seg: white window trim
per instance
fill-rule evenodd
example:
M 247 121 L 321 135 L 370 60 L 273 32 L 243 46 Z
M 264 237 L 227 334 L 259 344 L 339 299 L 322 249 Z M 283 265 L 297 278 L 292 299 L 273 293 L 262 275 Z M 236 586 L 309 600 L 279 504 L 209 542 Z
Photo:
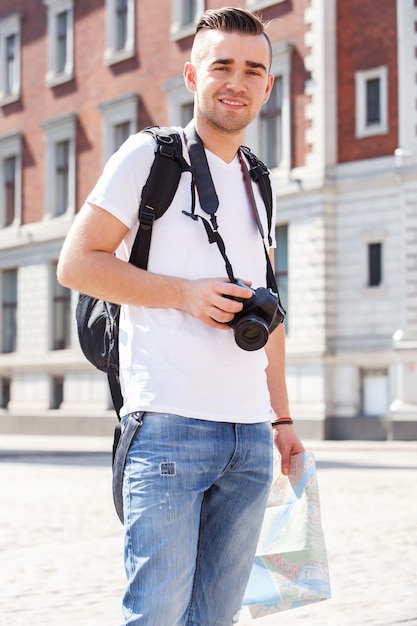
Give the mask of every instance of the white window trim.
M 185 86 L 183 76 L 181 75 L 165 82 L 162 87 L 168 93 L 169 120 L 169 124 L 175 126 L 182 126 L 182 119 L 181 110 L 183 105 L 189 104 L 194 102 L 194 96 Z
M 104 63 L 107 65 L 112 65 L 133 57 L 135 54 L 135 0 L 128 0 L 127 7 L 128 14 L 127 21 L 127 40 L 124 48 L 120 50 L 116 50 L 116 21 L 115 17 L 116 11 L 116 0 L 106 0 L 106 47 L 104 55 Z
M 114 127 L 119 124 L 130 121 L 132 132 L 136 132 L 137 128 L 137 115 L 139 98 L 139 94 L 127 94 L 121 97 L 98 105 L 103 117 L 103 134 L 104 138 L 103 145 L 103 163 L 106 163 L 114 151 L 113 136 Z
M 45 132 L 46 152 L 45 187 L 45 213 L 44 218 L 47 219 L 64 217 L 68 214 L 75 214 L 76 206 L 76 117 L 73 113 L 44 122 L 41 126 Z M 56 144 L 63 141 L 69 141 L 68 205 L 67 209 L 62 216 L 57 216 L 55 211 L 56 203 L 55 172 L 56 172 L 55 151 Z
M 0 205 L 1 209 L 0 222 L 0 228 L 4 229 L 21 225 L 22 213 L 22 137 L 20 133 L 14 133 L 0 138 Z M 5 213 L 6 200 L 4 196 L 5 183 L 4 178 L 4 168 L 3 166 L 4 160 L 11 157 L 16 157 L 15 186 L 15 215 L 13 223 L 7 227 L 4 225 L 5 221 Z
M 290 106 L 290 84 L 291 56 L 293 48 L 291 44 L 283 43 L 273 46 L 273 55 L 270 73 L 274 76 L 280 76 L 282 80 L 282 87 L 283 93 L 281 113 L 282 127 L 282 150 L 280 163 L 276 170 L 283 173 L 287 176 L 291 166 L 291 129 Z M 261 147 L 260 143 L 262 134 L 260 128 L 262 122 L 259 115 L 249 126 L 247 130 L 247 142 L 253 149 L 256 154 L 261 155 Z
M 197 0 L 196 13 L 194 23 L 190 24 L 184 25 L 184 5 L 183 0 L 173 0 L 172 5 L 172 21 L 170 31 L 171 40 L 176 41 L 194 34 L 197 21 L 204 12 L 205 8 L 205 0 Z
M 21 91 L 21 57 L 20 16 L 15 14 L 0 20 L 0 106 L 4 106 L 20 99 Z M 15 68 L 13 80 L 13 89 L 11 94 L 7 94 L 7 70 L 6 47 L 6 41 L 8 36 L 16 35 L 16 51 Z
M 73 0 L 43 0 L 44 4 L 48 9 L 48 70 L 46 76 L 46 85 L 50 87 L 56 86 L 74 79 L 74 37 L 73 14 Z M 66 64 L 63 72 L 58 73 L 56 65 L 57 53 L 57 15 L 65 11 L 68 11 L 67 40 L 67 45 Z
M 355 72 L 355 101 L 356 123 L 356 137 L 361 138 L 384 134 L 388 133 L 388 71 L 387 66 L 380 66 L 380 67 L 362 71 Z M 379 124 L 366 125 L 366 81 L 376 78 L 380 79 L 381 95 L 381 120 Z

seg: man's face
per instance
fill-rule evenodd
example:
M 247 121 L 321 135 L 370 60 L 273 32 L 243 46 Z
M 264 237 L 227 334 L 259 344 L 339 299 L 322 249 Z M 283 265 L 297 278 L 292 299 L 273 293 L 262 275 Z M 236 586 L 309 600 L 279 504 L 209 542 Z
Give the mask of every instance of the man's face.
M 186 64 L 184 73 L 187 87 L 196 94 L 196 117 L 221 131 L 231 134 L 241 132 L 257 116 L 263 104 L 269 97 L 273 82 L 273 77 L 269 75 L 270 51 L 266 38 L 262 35 L 249 35 L 238 33 L 226 33 L 215 30 L 208 30 L 199 32 L 196 37 L 192 52 L 191 63 Z

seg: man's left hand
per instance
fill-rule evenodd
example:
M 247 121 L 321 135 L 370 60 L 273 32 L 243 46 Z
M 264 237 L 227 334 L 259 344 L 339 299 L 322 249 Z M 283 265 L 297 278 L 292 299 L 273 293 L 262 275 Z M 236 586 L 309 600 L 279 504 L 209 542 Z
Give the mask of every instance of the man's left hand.
M 304 447 L 295 431 L 294 427 L 290 424 L 281 424 L 283 425 L 274 426 L 273 429 L 274 443 L 278 450 L 281 456 L 281 470 L 283 475 L 289 475 L 291 464 L 290 456 L 300 453 L 304 451 Z

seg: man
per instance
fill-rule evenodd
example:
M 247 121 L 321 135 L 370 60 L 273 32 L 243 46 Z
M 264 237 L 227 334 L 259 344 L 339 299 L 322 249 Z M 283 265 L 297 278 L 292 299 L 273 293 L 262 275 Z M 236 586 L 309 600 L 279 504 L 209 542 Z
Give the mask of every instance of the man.
M 229 282 L 218 247 L 209 245 L 202 223 L 183 214 L 191 209 L 190 179 L 184 174 L 172 204 L 154 226 L 147 272 L 126 263 L 135 235 L 140 194 L 154 157 L 153 139 L 143 133 L 130 137 L 109 163 L 76 219 L 63 247 L 58 270 L 59 281 L 68 287 L 123 305 L 120 332 L 120 371 L 124 401 L 122 426 L 131 414 L 143 411 L 143 422 L 129 450 L 124 473 L 125 562 L 128 582 L 123 604 L 125 625 L 162 626 L 228 626 L 236 621 L 252 564 L 271 481 L 273 440 L 282 456 L 282 472 L 289 473 L 290 456 L 304 450 L 291 424 L 285 381 L 284 330 L 282 323 L 270 336 L 264 350 L 246 351 L 237 346 L 230 323 L 242 309 L 242 300 L 252 295 L 246 287 Z M 219 200 L 218 227 L 236 276 L 254 288 L 265 286 L 266 266 L 264 244 L 253 215 L 243 179 L 239 147 L 243 142 L 246 128 L 269 98 L 274 78 L 270 75 L 271 47 L 261 21 L 251 12 L 229 8 L 205 12 L 198 25 L 190 61 L 184 65 L 185 86 L 195 95 L 194 123 L 201 138 Z M 265 209 L 258 189 L 253 190 L 264 231 L 268 229 Z M 204 215 L 197 198 L 196 214 Z M 188 158 L 185 139 L 184 156 Z

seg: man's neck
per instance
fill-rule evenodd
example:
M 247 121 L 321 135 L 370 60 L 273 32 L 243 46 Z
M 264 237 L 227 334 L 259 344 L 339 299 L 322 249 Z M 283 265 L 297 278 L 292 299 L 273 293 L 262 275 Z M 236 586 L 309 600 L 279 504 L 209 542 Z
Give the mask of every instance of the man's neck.
M 243 143 L 244 134 L 244 130 L 236 133 L 228 133 L 219 129 L 204 121 L 195 119 L 196 130 L 202 141 L 205 148 L 220 158 L 227 163 L 230 163 L 235 157 L 240 145 Z

